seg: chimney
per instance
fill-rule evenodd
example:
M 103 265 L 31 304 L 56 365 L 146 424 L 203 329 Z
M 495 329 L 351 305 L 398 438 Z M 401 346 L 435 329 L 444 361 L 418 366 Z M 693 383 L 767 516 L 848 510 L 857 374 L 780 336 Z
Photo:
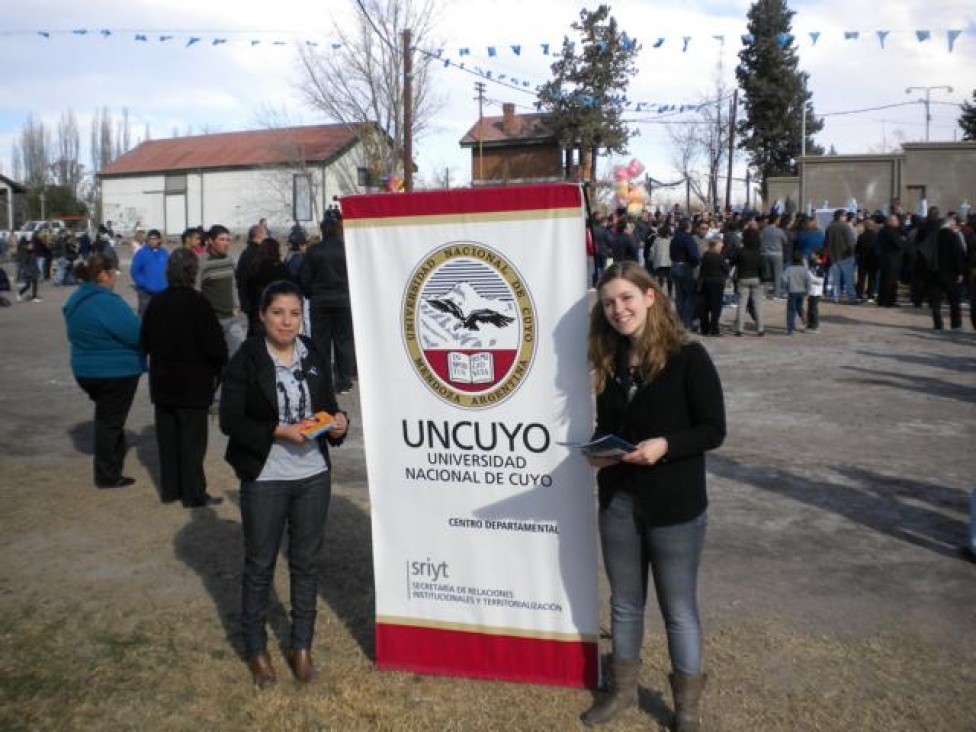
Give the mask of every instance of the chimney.
M 514 103 L 503 103 L 503 118 L 502 129 L 505 135 L 512 136 L 518 133 L 518 122 L 515 115 L 515 107 Z

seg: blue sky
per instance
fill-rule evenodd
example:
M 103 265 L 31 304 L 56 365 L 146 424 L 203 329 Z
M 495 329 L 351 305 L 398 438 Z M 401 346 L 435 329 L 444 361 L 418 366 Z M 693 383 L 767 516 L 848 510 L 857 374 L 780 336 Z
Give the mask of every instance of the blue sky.
M 83 146 L 87 144 L 89 122 L 94 108 L 108 105 L 115 113 L 128 106 L 134 136 L 140 139 L 147 124 L 154 138 L 169 136 L 173 130 L 231 130 L 258 127 L 261 107 L 286 108 L 296 124 L 323 121 L 297 98 L 294 43 L 333 41 L 332 22 L 347 17 L 353 0 L 312 3 L 302 0 L 277 0 L 273 3 L 244 0 L 92 0 L 83 4 L 64 0 L 0 0 L 0 58 L 5 78 L 0 101 L 0 169 L 10 174 L 10 145 L 30 112 L 54 127 L 61 111 L 71 107 L 81 122 Z M 872 151 L 924 137 L 924 111 L 905 90 L 908 86 L 952 85 L 954 92 L 933 91 L 931 139 L 953 140 L 958 103 L 970 97 L 976 81 L 976 4 L 970 0 L 805 0 L 791 3 L 801 67 L 809 73 L 815 108 L 819 114 L 910 103 L 862 114 L 829 116 L 818 142 L 848 153 Z M 726 83 L 731 84 L 750 3 L 746 0 L 622 0 L 611 3 L 613 14 L 644 46 L 629 94 L 633 101 L 689 105 L 711 96 L 719 63 Z M 444 0 L 437 28 L 445 59 L 537 84 L 545 80 L 552 59 L 541 52 L 543 42 L 557 48 L 581 6 L 564 0 Z M 454 181 L 468 180 L 469 163 L 456 142 L 477 118 L 473 74 L 438 64 L 433 76 L 446 104 L 429 135 L 415 144 L 423 177 L 448 168 Z M 634 114 L 640 133 L 632 142 L 631 151 L 657 179 L 673 176 L 671 142 L 655 114 Z M 501 101 L 513 101 L 528 112 L 534 95 L 488 82 L 486 114 L 499 114 Z M 947 51 L 946 30 L 963 29 L 952 53 Z M 931 30 L 931 40 L 918 43 L 915 30 Z M 879 30 L 891 31 L 882 50 L 875 32 Z M 860 31 L 858 40 L 844 40 L 844 31 Z M 53 32 L 48 40 L 37 34 L 39 30 Z M 72 34 L 73 29 L 89 29 L 88 35 Z M 661 36 L 666 40 L 660 48 L 651 48 Z M 159 43 L 160 32 L 175 37 Z M 808 33 L 821 33 L 814 46 Z M 202 39 L 187 48 L 190 35 Z M 146 43 L 134 38 L 145 30 Z M 519 56 L 510 46 L 521 45 Z

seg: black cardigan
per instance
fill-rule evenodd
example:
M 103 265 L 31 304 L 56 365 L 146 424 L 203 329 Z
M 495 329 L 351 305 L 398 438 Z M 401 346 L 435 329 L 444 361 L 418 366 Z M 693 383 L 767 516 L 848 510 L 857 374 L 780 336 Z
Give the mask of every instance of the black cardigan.
M 260 475 L 271 449 L 274 439 L 273 433 L 279 421 L 274 364 L 267 350 L 264 335 L 248 338 L 231 359 L 224 376 L 220 401 L 220 429 L 229 437 L 225 458 L 241 480 L 253 481 Z M 332 385 L 331 370 L 321 357 L 310 339 L 299 335 L 309 353 L 301 362 L 301 370 L 309 386 L 312 412 L 325 411 L 331 414 L 339 412 Z M 337 439 L 326 433 L 316 439 L 327 464 L 331 464 L 327 445 L 340 445 L 345 436 Z
M 627 402 L 624 385 L 618 380 L 610 380 L 597 399 L 597 428 L 594 436 L 615 434 L 635 444 L 648 438 L 663 437 L 668 441 L 668 453 L 654 466 L 643 466 L 621 463 L 600 470 L 597 476 L 601 509 L 606 507 L 615 491 L 624 490 L 635 493 L 639 512 L 650 526 L 664 526 L 687 522 L 701 514 L 707 506 L 704 451 L 720 446 L 726 433 L 724 399 L 718 374 L 706 350 L 698 342 L 685 345 L 667 361 L 663 370 L 638 390 L 631 402 Z

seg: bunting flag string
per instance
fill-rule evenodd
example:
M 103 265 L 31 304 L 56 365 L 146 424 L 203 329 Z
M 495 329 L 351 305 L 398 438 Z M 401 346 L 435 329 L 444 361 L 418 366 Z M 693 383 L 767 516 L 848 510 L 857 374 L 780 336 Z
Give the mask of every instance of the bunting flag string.
M 164 43 L 174 39 L 183 41 L 184 49 L 196 45 L 213 47 L 238 43 L 245 44 L 252 48 L 265 47 L 282 47 L 301 42 L 312 48 L 319 47 L 321 40 L 280 38 L 281 33 L 270 33 L 266 31 L 236 31 L 122 30 L 106 28 L 94 29 L 81 27 L 61 30 L 46 29 L 13 31 L 0 31 L 0 37 L 31 35 L 51 41 L 60 36 L 73 36 L 78 38 L 127 39 L 141 43 Z M 508 53 L 516 57 L 523 57 L 525 49 L 535 47 L 543 57 L 557 55 L 561 46 L 547 42 L 541 42 L 533 46 L 509 42 L 486 45 L 482 50 L 467 45 L 456 49 L 458 56 L 472 56 L 484 54 L 490 59 L 500 59 Z M 963 34 L 976 35 L 976 30 L 951 29 L 873 30 L 881 49 L 885 51 L 890 35 L 897 34 L 913 38 L 916 43 L 930 42 L 937 35 L 945 34 L 947 52 L 952 53 Z M 706 36 L 680 36 L 674 40 L 679 41 L 682 54 L 689 52 L 698 39 L 711 39 L 725 45 L 726 34 L 711 33 Z M 798 36 L 786 32 L 775 35 L 774 41 L 782 49 L 798 42 Z M 677 44 L 668 44 L 665 35 L 647 39 L 646 46 L 651 49 L 675 48 Z M 841 31 L 840 38 L 844 41 L 858 41 L 866 31 L 862 28 Z M 815 30 L 806 32 L 810 48 L 818 47 L 819 41 L 827 37 L 824 33 Z M 621 37 L 621 45 L 628 50 L 637 49 L 640 40 L 625 33 Z M 753 45 L 758 40 L 749 32 L 738 35 L 742 46 Z M 342 50 L 343 44 L 332 42 L 327 46 L 334 50 Z

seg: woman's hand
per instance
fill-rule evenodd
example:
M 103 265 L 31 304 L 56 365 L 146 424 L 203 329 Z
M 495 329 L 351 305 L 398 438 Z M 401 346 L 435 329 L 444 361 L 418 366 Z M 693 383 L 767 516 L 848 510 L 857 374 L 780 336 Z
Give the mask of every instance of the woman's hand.
M 668 444 L 665 438 L 658 437 L 642 441 L 638 444 L 633 452 L 629 453 L 622 458 L 624 462 L 632 464 L 649 466 L 657 463 L 667 454 L 668 448 Z
M 297 444 L 301 444 L 305 442 L 305 438 L 301 431 L 305 425 L 304 423 L 286 424 L 279 423 L 276 427 L 273 434 L 274 438 L 290 442 Z
M 345 435 L 348 428 L 348 422 L 345 414 L 341 412 L 338 412 L 334 415 L 333 420 L 335 425 L 329 434 L 334 437 L 339 438 Z
M 620 462 L 620 461 L 614 458 L 600 457 L 591 457 L 587 456 L 586 459 L 591 466 L 595 468 L 600 469 L 614 465 Z

